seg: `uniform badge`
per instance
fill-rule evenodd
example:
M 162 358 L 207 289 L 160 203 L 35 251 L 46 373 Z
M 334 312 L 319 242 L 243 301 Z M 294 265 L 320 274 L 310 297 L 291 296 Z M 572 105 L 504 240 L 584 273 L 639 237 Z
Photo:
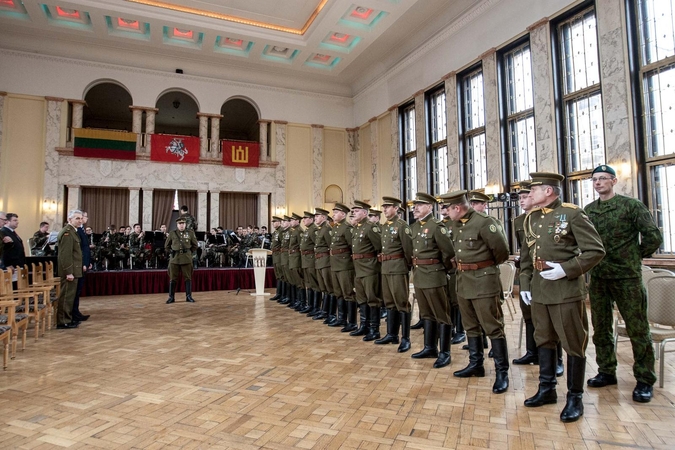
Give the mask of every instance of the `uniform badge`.
M 411 231 L 410 228 L 406 227 L 405 229 L 405 233 L 408 235 L 411 235 Z
M 442 234 L 446 234 L 447 233 L 447 229 L 442 227 L 441 226 L 440 230 Z
M 489 230 L 493 233 L 495 233 L 497 231 L 497 227 L 493 224 L 492 223 L 489 227 Z
M 375 226 L 373 226 L 372 230 L 377 233 L 380 233 L 380 231 L 379 227 Z
M 554 235 L 553 240 L 554 238 L 555 243 L 559 243 L 561 238 L 559 235 Z

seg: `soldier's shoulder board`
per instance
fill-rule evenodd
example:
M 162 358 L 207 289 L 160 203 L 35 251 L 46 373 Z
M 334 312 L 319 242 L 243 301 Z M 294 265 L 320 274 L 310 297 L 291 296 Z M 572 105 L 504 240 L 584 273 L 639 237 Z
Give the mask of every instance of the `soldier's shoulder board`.
M 489 214 L 483 213 L 485 212 L 475 211 L 475 213 L 484 218 L 490 217 L 487 215 Z
M 579 209 L 581 208 L 577 205 L 572 203 L 562 203 L 561 206 L 564 207 L 572 209 Z

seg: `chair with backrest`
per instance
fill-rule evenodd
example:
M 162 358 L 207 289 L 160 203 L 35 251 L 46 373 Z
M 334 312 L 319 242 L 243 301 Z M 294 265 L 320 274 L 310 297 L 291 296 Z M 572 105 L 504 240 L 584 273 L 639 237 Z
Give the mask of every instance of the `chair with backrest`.
M 15 322 L 15 315 L 16 301 L 12 300 L 0 300 L 0 342 L 3 342 L 3 369 L 6 369 L 8 364 L 10 343 L 12 339 L 12 327 L 10 324 Z
M 512 319 L 514 318 L 515 306 L 512 293 L 515 279 L 516 269 L 515 264 L 509 261 L 506 261 L 498 266 L 500 271 L 500 279 L 502 287 L 504 299 Z
M 29 300 L 24 312 L 28 314 L 31 321 L 35 322 L 35 339 L 37 342 L 40 331 L 41 327 L 43 337 L 46 329 L 47 306 L 46 304 L 50 292 L 52 288 L 51 286 L 38 285 L 34 286 L 29 282 L 29 273 L 28 266 L 25 265 L 21 268 L 17 269 L 17 288 L 14 293 L 28 294 L 32 294 Z
M 0 325 L 8 325 L 12 327 L 12 343 L 11 358 L 13 359 L 16 355 L 16 351 L 19 332 L 22 336 L 22 351 L 25 350 L 26 337 L 29 320 L 28 314 L 16 312 L 18 308 L 25 307 L 25 303 L 31 296 L 18 296 L 18 299 L 12 288 L 12 271 L 10 267 L 6 271 L 0 270 L 0 301 L 9 302 L 15 306 L 8 305 L 0 315 Z M 8 308 L 13 308 L 12 312 L 15 320 L 11 320 Z
M 665 349 L 668 343 L 675 341 L 675 302 L 673 302 L 673 292 L 675 292 L 675 277 L 671 276 L 656 276 L 649 279 L 647 286 L 648 292 L 648 319 L 650 323 L 650 330 L 653 342 L 659 343 L 658 354 L 660 360 L 659 369 L 659 387 L 664 388 L 664 363 Z
M 43 268 L 41 263 L 32 263 L 32 280 L 31 287 L 36 288 L 47 288 L 47 292 L 41 300 L 46 305 L 47 311 L 46 327 L 49 331 L 51 329 L 52 323 L 55 318 L 55 309 L 58 299 L 56 296 L 56 285 L 53 283 L 49 283 L 45 281 Z

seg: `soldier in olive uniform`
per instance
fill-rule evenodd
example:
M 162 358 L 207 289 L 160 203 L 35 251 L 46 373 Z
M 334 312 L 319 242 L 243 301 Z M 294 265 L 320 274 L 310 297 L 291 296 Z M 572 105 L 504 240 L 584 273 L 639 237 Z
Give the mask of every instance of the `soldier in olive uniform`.
M 289 304 L 294 297 L 295 289 L 291 281 L 289 267 L 288 268 L 289 260 L 288 252 L 290 236 L 289 231 L 291 218 L 285 214 L 281 223 L 281 230 L 279 235 L 280 245 L 279 267 L 283 282 L 283 292 L 282 297 L 277 301 L 281 304 Z
M 298 312 L 305 314 L 312 315 L 320 308 L 321 294 L 316 274 L 315 263 L 315 251 L 314 249 L 317 229 L 314 223 L 314 213 L 305 211 L 302 221 L 305 228 L 301 235 L 300 247 L 302 262 L 303 279 L 306 291 L 307 301 L 307 306 Z
M 436 199 L 429 194 L 418 192 L 413 202 L 414 206 L 414 216 L 417 220 L 411 227 L 413 243 L 413 254 L 412 258 L 413 272 L 413 282 L 420 312 L 420 316 L 424 322 L 424 349 L 412 355 L 412 358 L 437 358 L 433 368 L 443 368 L 451 363 L 450 347 L 452 322 L 450 315 L 450 305 L 447 295 L 447 280 L 446 273 L 452 265 L 452 259 L 455 255 L 453 244 L 447 236 L 447 230 L 440 220 L 433 218 L 433 205 L 437 203 Z M 440 354 L 438 350 L 438 337 L 440 333 Z
M 375 224 L 380 224 L 381 219 L 382 211 L 370 208 L 368 212 L 368 221 Z
M 282 219 L 277 216 L 272 216 L 272 224 L 273 232 L 270 237 L 272 254 L 272 260 L 276 281 L 276 294 L 269 299 L 275 301 L 279 300 L 282 296 L 282 276 L 279 265 L 281 244 L 280 237 L 281 232 L 280 228 Z
M 468 193 L 468 198 L 470 206 L 477 212 L 485 213 L 487 209 L 488 202 L 490 201 L 490 197 L 479 191 L 473 190 Z
M 330 318 L 334 317 L 337 306 L 335 297 L 333 294 L 330 258 L 331 232 L 332 228 L 328 219 L 329 211 L 321 208 L 315 208 L 314 223 L 316 228 L 315 243 L 314 249 L 315 253 L 315 266 L 317 279 L 321 293 L 323 294 L 322 307 L 313 318 L 315 320 L 324 320 L 326 324 Z
M 368 221 L 368 216 L 370 205 L 362 201 L 355 201 L 352 210 L 355 220 L 352 236 L 352 258 L 354 262 L 356 299 L 361 311 L 361 323 L 359 328 L 350 333 L 351 336 L 364 336 L 363 341 L 372 341 L 380 338 L 380 318 L 381 288 L 380 280 L 381 265 L 377 257 L 382 248 L 380 225 Z
M 166 302 L 168 304 L 173 303 L 178 281 L 181 271 L 185 280 L 186 298 L 186 302 L 196 302 L 192 297 L 191 279 L 193 271 L 192 256 L 198 246 L 197 239 L 193 231 L 186 229 L 186 219 L 179 217 L 176 221 L 177 225 L 177 229 L 170 232 L 165 242 L 164 248 L 171 254 L 168 271 L 170 279 L 169 292 L 169 297 Z
M 77 228 L 81 225 L 83 219 L 82 212 L 78 210 L 73 210 L 68 213 L 68 223 L 59 233 L 57 238 L 58 246 L 58 272 L 61 279 L 57 310 L 57 329 L 62 329 L 77 328 L 80 322 L 74 322 L 72 314 L 74 301 L 78 283 L 77 279 L 81 278 L 83 274 L 83 260 L 80 237 L 77 232 Z
M 409 300 L 409 269 L 411 265 L 412 251 L 412 233 L 407 223 L 398 216 L 398 211 L 402 203 L 400 199 L 392 197 L 383 197 L 382 205 L 387 222 L 382 226 L 382 250 L 378 256 L 381 266 L 382 293 L 387 313 L 387 334 L 382 338 L 375 341 L 376 344 L 399 344 L 399 326 L 401 330 L 401 342 L 398 348 L 398 352 L 407 352 L 411 347 L 410 338 L 411 306 Z
M 337 327 L 341 326 L 343 332 L 352 331 L 356 328 L 356 302 L 354 298 L 354 265 L 351 256 L 352 234 L 352 227 L 346 218 L 351 209 L 342 203 L 336 203 L 333 209 L 333 216 L 335 224 L 331 231 L 331 238 L 330 253 L 333 291 L 337 299 L 337 314 L 334 320 L 328 323 L 328 326 Z
M 298 311 L 306 306 L 306 292 L 304 288 L 304 284 L 302 270 L 302 260 L 300 250 L 300 241 L 302 230 L 300 226 L 300 221 L 303 217 L 295 213 L 292 212 L 289 231 L 289 246 L 288 248 L 289 262 L 288 266 L 291 279 L 291 283 L 295 286 L 295 296 L 287 306 Z
M 448 213 L 453 222 L 452 227 L 452 237 L 456 253 L 457 276 L 456 289 L 459 306 L 469 345 L 469 366 L 453 374 L 458 377 L 484 377 L 482 329 L 491 340 L 495 364 L 496 376 L 492 391 L 499 394 L 506 391 L 509 385 L 508 372 L 509 367 L 508 354 L 501 303 L 502 289 L 498 265 L 507 260 L 509 255 L 509 248 L 500 222 L 487 214 L 476 211 L 468 204 L 467 191 L 459 190 L 441 196 L 441 201 L 448 206 Z
M 530 195 L 534 207 L 525 218 L 525 243 L 521 248 L 521 266 L 520 281 L 521 297 L 526 304 L 531 304 L 535 340 L 539 351 L 540 382 L 536 395 L 525 400 L 525 406 L 536 407 L 557 402 L 555 369 L 556 345 L 559 339 L 567 354 L 567 402 L 560 416 L 563 422 L 577 421 L 583 414 L 583 392 L 586 360 L 585 355 L 588 338 L 588 320 L 584 302 L 587 292 L 583 275 L 600 262 L 605 253 L 600 237 L 587 216 L 577 205 L 560 202 L 562 175 L 542 172 L 529 174 L 532 178 Z
M 448 278 L 447 288 L 448 292 L 447 293 L 450 303 L 450 312 L 453 325 L 453 330 L 451 344 L 460 344 L 466 340 L 466 334 L 463 327 L 457 296 L 456 287 L 456 270 L 454 266 L 448 269 L 447 280 Z M 442 221 L 448 230 L 447 236 L 451 241 L 453 232 L 452 225 L 453 223 L 449 214 L 449 205 L 441 203 L 440 210 Z
M 650 213 L 643 203 L 635 199 L 616 194 L 614 190 L 617 180 L 614 169 L 606 165 L 601 165 L 592 172 L 593 187 L 599 195 L 599 199 L 586 206 L 585 211 L 601 237 L 606 253 L 605 258 L 591 270 L 591 279 L 589 289 L 596 356 L 599 374 L 587 381 L 589 387 L 601 387 L 617 384 L 616 371 L 617 363 L 613 335 L 613 305 L 616 304 L 623 319 L 630 339 L 634 357 L 633 371 L 637 384 L 632 395 L 634 401 L 646 403 L 652 399 L 653 385 L 656 381 L 654 352 L 647 315 L 647 298 L 642 279 L 642 258 L 649 257 L 662 245 L 663 238 Z

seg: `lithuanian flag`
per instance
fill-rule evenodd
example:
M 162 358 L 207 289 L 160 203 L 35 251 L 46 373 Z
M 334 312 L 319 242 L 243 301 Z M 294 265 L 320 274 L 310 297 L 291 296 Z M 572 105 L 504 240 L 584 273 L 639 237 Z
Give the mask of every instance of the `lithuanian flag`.
M 136 150 L 137 134 L 124 131 L 93 129 L 88 129 L 74 128 L 74 156 L 96 158 L 134 160 L 136 159 Z

